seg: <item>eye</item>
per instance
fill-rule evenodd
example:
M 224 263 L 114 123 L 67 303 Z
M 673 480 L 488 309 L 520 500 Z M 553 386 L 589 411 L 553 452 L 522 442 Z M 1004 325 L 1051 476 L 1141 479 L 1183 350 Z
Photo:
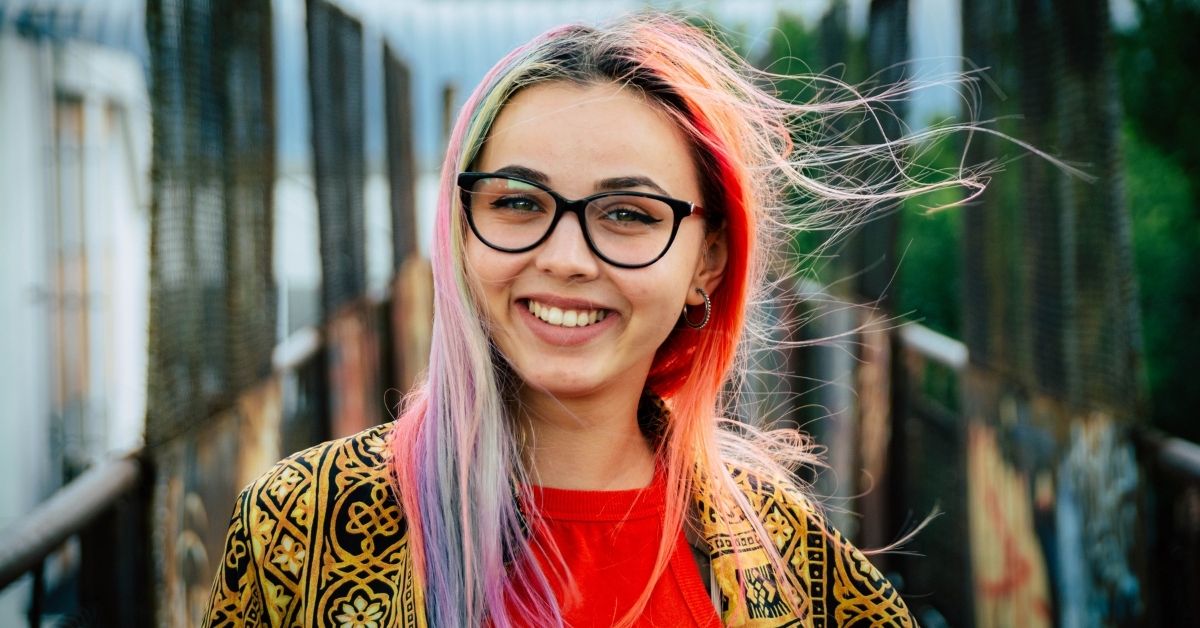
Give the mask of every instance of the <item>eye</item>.
M 628 224 L 654 224 L 661 221 L 639 209 L 632 207 L 613 207 L 608 209 L 603 213 L 603 218 L 612 222 Z
M 535 200 L 526 196 L 506 196 L 498 198 L 491 202 L 491 207 L 495 209 L 500 209 L 511 210 L 515 212 L 536 212 L 544 210 Z

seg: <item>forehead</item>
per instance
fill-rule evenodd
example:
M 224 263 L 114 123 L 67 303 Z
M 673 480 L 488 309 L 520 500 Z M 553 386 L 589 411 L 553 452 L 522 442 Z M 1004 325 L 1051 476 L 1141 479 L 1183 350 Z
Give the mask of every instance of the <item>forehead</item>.
M 612 84 L 579 85 L 562 81 L 532 86 L 517 93 L 501 111 L 494 123 L 475 167 L 486 172 L 515 164 L 548 174 L 550 184 L 563 193 L 581 195 L 592 191 L 597 181 L 615 177 L 640 176 L 651 178 L 673 196 L 699 201 L 695 168 L 687 138 L 667 113 L 635 91 Z

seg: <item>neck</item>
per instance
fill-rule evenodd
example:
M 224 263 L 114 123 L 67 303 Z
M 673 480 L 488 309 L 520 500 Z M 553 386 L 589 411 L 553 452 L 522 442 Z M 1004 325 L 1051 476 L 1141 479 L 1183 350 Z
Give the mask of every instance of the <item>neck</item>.
M 619 395 L 605 395 L 601 398 L 559 399 L 544 393 L 525 389 L 521 393 L 522 406 L 518 416 L 522 427 L 526 432 L 524 456 L 531 472 L 530 481 L 541 486 L 579 490 L 619 490 L 645 487 L 652 481 L 655 453 L 640 431 L 636 414 L 641 391 L 625 391 Z

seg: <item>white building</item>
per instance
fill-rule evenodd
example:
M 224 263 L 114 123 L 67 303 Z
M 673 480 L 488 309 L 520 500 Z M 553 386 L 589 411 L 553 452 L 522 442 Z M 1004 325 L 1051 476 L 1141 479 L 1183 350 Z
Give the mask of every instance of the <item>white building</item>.
M 75 474 L 97 460 L 137 448 L 145 415 L 147 335 L 150 108 L 146 87 L 144 30 L 140 5 L 136 0 L 112 0 L 108 2 L 0 3 L 0 330 L 0 400 L 0 530 L 18 520 Z M 0 625 L 19 625 L 30 601 L 29 578 L 0 591 Z M 73 545 L 46 562 L 47 584 L 52 587 L 59 575 L 70 571 Z

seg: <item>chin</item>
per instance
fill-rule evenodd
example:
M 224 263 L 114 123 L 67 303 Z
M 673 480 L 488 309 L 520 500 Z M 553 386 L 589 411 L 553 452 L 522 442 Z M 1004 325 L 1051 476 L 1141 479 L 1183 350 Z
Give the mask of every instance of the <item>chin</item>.
M 561 372 L 539 373 L 532 373 L 528 374 L 518 371 L 520 378 L 528 389 L 546 394 L 561 399 L 584 397 L 598 392 L 604 388 L 602 382 L 586 377 L 582 378 L 573 373 L 571 374 Z
M 571 399 L 589 396 L 598 392 L 602 387 L 590 382 L 576 382 L 558 380 L 551 382 L 528 382 L 526 387 L 559 399 Z

